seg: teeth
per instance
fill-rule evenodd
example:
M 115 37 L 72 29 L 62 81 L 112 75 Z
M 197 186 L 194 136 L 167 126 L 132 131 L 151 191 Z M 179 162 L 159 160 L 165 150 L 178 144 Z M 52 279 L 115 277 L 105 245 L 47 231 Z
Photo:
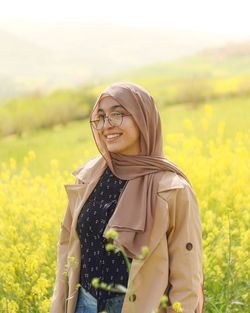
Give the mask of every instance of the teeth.
M 109 139 L 110 138 L 120 137 L 119 136 L 121 135 L 119 134 L 113 134 L 112 135 L 108 135 L 105 137 Z

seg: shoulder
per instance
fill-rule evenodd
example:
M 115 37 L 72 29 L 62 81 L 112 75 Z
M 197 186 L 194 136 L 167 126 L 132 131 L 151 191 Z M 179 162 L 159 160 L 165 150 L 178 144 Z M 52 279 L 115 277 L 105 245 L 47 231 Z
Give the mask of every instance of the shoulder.
M 102 156 L 98 156 L 90 159 L 81 165 L 75 170 L 71 173 L 79 180 L 85 182 L 89 182 L 89 181 L 102 173 L 106 165 L 106 161 Z
M 159 182 L 158 188 L 158 192 L 160 192 L 166 190 L 176 189 L 185 188 L 187 185 L 191 187 L 190 185 L 185 178 L 178 174 L 174 172 L 170 171 L 164 171 L 164 173 Z
M 180 175 L 174 172 L 168 171 L 164 171 L 164 173 L 159 182 L 158 189 L 158 194 L 167 201 L 170 198 L 176 198 L 177 194 L 180 196 L 185 197 L 196 197 L 193 189 L 189 182 L 183 177 Z

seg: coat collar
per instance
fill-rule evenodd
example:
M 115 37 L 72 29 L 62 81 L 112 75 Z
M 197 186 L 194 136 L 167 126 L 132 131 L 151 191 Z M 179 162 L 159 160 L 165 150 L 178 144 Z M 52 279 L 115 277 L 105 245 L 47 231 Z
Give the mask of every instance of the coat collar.
M 100 177 L 104 171 L 107 165 L 106 160 L 101 156 L 92 159 L 80 166 L 79 168 L 72 172 L 72 176 L 73 174 L 80 182 L 85 183 L 90 183 L 94 181 Z

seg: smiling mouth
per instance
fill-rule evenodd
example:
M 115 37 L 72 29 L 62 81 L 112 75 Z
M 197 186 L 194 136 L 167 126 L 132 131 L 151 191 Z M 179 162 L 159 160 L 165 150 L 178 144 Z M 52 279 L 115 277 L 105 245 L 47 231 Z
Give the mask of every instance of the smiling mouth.
M 121 137 L 122 134 L 111 134 L 109 135 L 105 135 L 104 138 L 105 136 L 105 141 L 109 142 L 113 142 L 114 141 L 120 137 Z

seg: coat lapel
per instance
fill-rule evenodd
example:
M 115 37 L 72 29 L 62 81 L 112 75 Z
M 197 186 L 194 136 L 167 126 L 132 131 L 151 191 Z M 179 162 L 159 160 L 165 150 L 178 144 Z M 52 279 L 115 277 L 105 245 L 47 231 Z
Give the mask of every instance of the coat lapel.
M 149 243 L 148 245 L 149 251 L 146 257 L 142 260 L 133 259 L 131 266 L 130 275 L 128 284 L 131 285 L 136 276 L 144 264 L 148 260 L 150 256 L 161 240 L 163 236 L 165 236 L 168 228 L 169 222 L 168 208 L 167 195 L 167 191 L 174 189 L 183 188 L 183 185 L 180 180 L 179 176 L 175 173 L 166 171 L 166 175 L 163 176 L 159 183 L 158 190 L 156 197 L 157 197 L 156 205 L 157 209 L 155 211 L 154 223 L 151 234 Z
M 161 198 L 157 195 L 157 209 L 155 212 L 154 224 L 152 230 L 149 243 L 148 245 L 149 251 L 146 257 L 142 260 L 133 259 L 131 266 L 130 276 L 129 283 L 132 283 L 139 271 L 143 265 L 149 258 L 152 253 L 160 241 L 162 237 L 166 232 L 168 223 L 168 214 L 166 204 L 166 202 Z
M 77 179 L 78 183 L 74 184 L 68 184 L 64 185 L 66 190 L 73 219 L 72 220 L 72 230 L 71 238 L 74 239 L 78 238 L 76 230 L 76 226 L 78 217 L 80 213 L 82 207 L 92 192 L 102 174 L 104 173 L 106 163 L 102 159 L 98 158 L 98 160 L 94 159 L 95 162 L 91 164 L 91 167 L 81 167 L 77 170 L 72 173 Z

